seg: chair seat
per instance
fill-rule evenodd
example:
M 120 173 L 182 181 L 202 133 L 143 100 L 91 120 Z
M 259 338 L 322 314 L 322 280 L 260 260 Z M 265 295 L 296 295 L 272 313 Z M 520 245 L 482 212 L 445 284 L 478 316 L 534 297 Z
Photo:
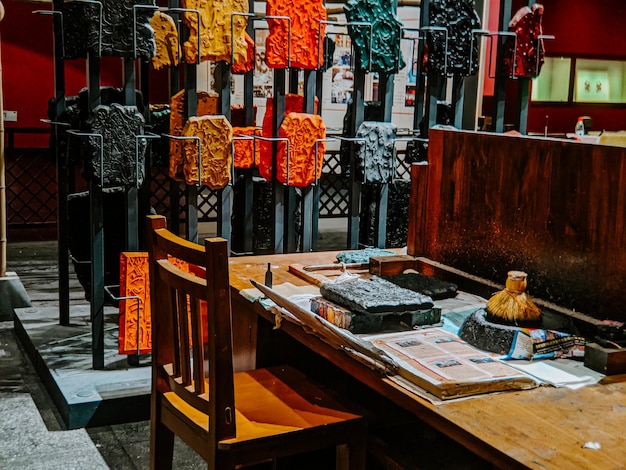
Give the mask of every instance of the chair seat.
M 351 413 L 326 392 L 309 380 L 304 374 L 289 366 L 281 366 L 238 373 L 234 374 L 237 437 L 220 441 L 219 448 L 225 449 L 242 444 L 247 441 L 273 437 L 286 433 L 301 432 L 321 426 L 356 420 L 363 420 L 362 416 Z M 198 428 L 197 432 L 208 433 L 208 415 L 191 406 L 173 392 L 164 393 L 166 399 L 165 406 L 170 405 L 179 417 L 191 423 Z

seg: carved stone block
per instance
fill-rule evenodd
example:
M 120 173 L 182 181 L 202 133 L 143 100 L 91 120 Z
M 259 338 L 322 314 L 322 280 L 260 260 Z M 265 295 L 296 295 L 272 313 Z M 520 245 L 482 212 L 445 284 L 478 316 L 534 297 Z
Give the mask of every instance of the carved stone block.
M 358 147 L 357 154 L 357 174 L 360 180 L 366 183 L 385 183 L 390 182 L 393 177 L 395 152 L 395 141 L 397 129 L 395 124 L 387 122 L 364 121 L 359 127 L 356 136 L 357 139 L 363 139 L 356 142 Z
M 63 3 L 61 8 L 63 31 L 63 45 L 62 58 L 69 59 L 86 58 L 90 45 L 92 52 L 97 52 L 97 47 L 93 48 L 94 44 L 97 45 L 99 30 L 97 19 L 98 20 L 100 13 L 98 5 L 94 3 L 80 2 Z M 60 35 L 60 31 L 54 33 Z
M 261 136 L 261 130 L 253 126 L 249 126 L 247 127 L 233 127 L 234 143 L 233 142 L 234 152 L 234 164 L 235 168 L 242 169 L 250 168 L 258 164 L 260 157 L 260 141 L 255 141 L 252 139 L 237 139 L 238 136 Z
M 149 60 L 155 53 L 156 46 L 154 36 L 154 32 L 150 24 L 155 8 L 134 7 L 138 5 L 155 6 L 155 0 L 101 0 L 102 8 L 96 3 L 80 2 L 65 2 L 62 9 L 63 15 L 64 59 L 85 58 L 88 51 L 101 56 L 139 57 Z
M 170 105 L 171 112 L 170 117 L 170 135 L 181 136 L 183 128 L 185 124 L 185 91 L 181 90 L 171 98 Z M 176 139 L 170 139 L 170 154 L 169 177 L 177 181 L 184 181 L 183 166 L 184 166 L 183 145 L 183 141 Z M 218 107 L 218 97 L 200 90 L 197 94 L 197 116 L 210 115 L 216 115 Z
M 354 312 L 367 313 L 400 312 L 407 312 L 433 308 L 433 303 L 431 298 L 413 291 L 402 288 L 390 282 L 373 275 L 368 281 L 360 278 L 352 281 L 323 283 L 319 292 L 327 299 Z
M 233 130 L 228 120 L 223 116 L 196 116 L 189 118 L 182 132 L 183 136 L 200 138 L 201 155 L 198 157 L 198 147 L 196 139 L 184 141 L 185 162 L 184 167 L 185 181 L 189 184 L 196 184 L 200 181 L 204 185 L 214 190 L 224 188 L 231 180 L 231 167 L 232 157 L 231 146 L 233 135 Z
M 266 41 L 266 61 L 268 66 L 272 68 L 286 68 L 288 64 L 288 55 L 291 59 L 291 67 L 306 69 L 315 69 L 323 63 L 323 39 L 325 32 L 325 24 L 320 22 L 327 19 L 323 0 L 301 0 L 297 1 L 279 0 L 268 0 L 266 10 L 268 16 L 284 16 L 289 17 L 291 21 L 283 19 L 267 19 L 270 31 Z
M 349 0 L 344 6 L 344 11 L 348 22 L 365 22 L 373 26 L 353 25 L 348 26 L 348 32 L 355 50 L 356 66 L 361 70 L 369 70 L 381 73 L 396 73 L 406 65 L 400 49 L 400 42 L 402 23 L 395 13 L 394 2 L 390 0 Z
M 145 138 L 136 138 L 144 133 L 144 119 L 135 106 L 124 106 L 114 103 L 109 106 L 101 105 L 94 109 L 93 114 L 88 123 L 90 133 L 100 134 L 102 139 L 91 135 L 88 139 L 91 150 L 91 158 L 88 166 L 90 175 L 98 181 L 102 180 L 103 186 L 139 185 L 143 182 L 145 170 L 145 154 L 147 143 Z
M 253 39 L 246 33 L 245 36 L 246 45 L 247 45 L 245 58 L 240 54 L 235 54 L 235 62 L 232 64 L 231 71 L 234 74 L 244 74 L 253 70 L 255 65 L 255 44 Z
M 147 252 L 121 252 L 120 257 L 119 268 L 120 297 L 129 297 L 134 296 L 138 297 L 139 302 L 135 299 L 121 300 L 119 306 L 119 324 L 118 353 L 123 354 L 137 354 L 137 347 L 139 339 L 139 354 L 151 354 L 152 335 L 149 271 L 149 260 Z M 183 271 L 193 275 L 203 277 L 202 271 L 196 266 L 170 256 L 169 261 Z M 206 322 L 207 309 L 206 302 L 201 300 L 200 305 L 202 319 Z M 203 331 L 203 337 L 206 342 L 208 335 L 207 331 Z M 138 313 L 138 305 L 141 305 L 141 309 Z
M 119 306 L 119 329 L 118 350 L 119 354 L 146 354 L 151 352 L 151 338 L 152 334 L 148 254 L 144 252 L 121 252 L 120 257 L 120 297 L 138 297 L 138 299 L 121 300 Z
M 162 12 L 157 11 L 149 22 L 154 32 L 156 49 L 154 57 L 152 57 L 152 64 L 155 69 L 159 70 L 165 67 L 172 67 L 178 65 L 180 60 L 180 47 L 176 25 L 172 17 Z
M 128 57 L 140 57 L 149 61 L 154 55 L 156 50 L 154 31 L 150 25 L 150 20 L 156 9 L 136 7 L 137 5 L 156 6 L 155 0 L 108 0 L 105 4 L 105 21 L 103 25 L 103 38 L 109 38 L 110 46 L 103 40 L 103 55 L 109 55 Z M 106 27 L 110 26 L 109 32 Z
M 428 55 L 427 66 L 429 72 L 434 72 L 440 75 L 451 74 L 466 76 L 473 75 L 478 71 L 479 36 L 472 37 L 472 30 L 480 29 L 480 19 L 475 9 L 475 0 L 436 0 L 430 3 L 429 16 L 429 27 L 444 27 L 447 31 L 447 46 L 446 42 L 446 34 L 441 31 L 432 31 L 427 34 Z
M 544 62 L 544 53 L 543 40 L 538 39 L 542 32 L 542 18 L 544 9 L 542 5 L 536 3 L 531 7 L 523 7 L 514 15 L 509 24 L 509 31 L 515 32 L 517 37 L 517 42 L 512 38 L 507 38 L 502 56 L 504 63 L 503 72 L 510 77 L 522 77 L 531 78 L 538 75 Z
M 183 45 L 186 63 L 194 63 L 198 61 L 198 40 L 200 47 L 200 62 L 208 60 L 215 61 L 224 61 L 231 62 L 231 40 L 234 44 L 234 62 L 246 62 L 248 46 L 245 31 L 247 24 L 247 17 L 239 15 L 233 15 L 233 13 L 248 13 L 248 0 L 222 0 L 218 1 L 206 0 L 183 0 L 180 5 L 184 8 L 200 11 L 200 27 L 198 23 L 198 15 L 194 13 L 183 13 L 183 19 L 190 32 L 189 38 Z M 234 35 L 231 35 L 231 17 Z
M 321 116 L 302 113 L 288 113 L 284 119 L 279 131 L 279 137 L 289 139 L 289 152 L 287 157 L 286 142 L 280 142 L 277 157 L 277 179 L 282 183 L 292 186 L 306 187 L 319 179 L 321 175 L 325 150 L 325 142 L 320 142 L 316 145 L 317 139 L 326 139 L 326 128 Z
M 260 141 L 260 158 L 259 168 L 260 176 L 269 181 L 272 181 L 272 142 L 266 141 Z M 285 116 L 293 112 L 302 113 L 304 108 L 304 100 L 303 96 L 295 94 L 285 94 Z M 273 120 L 273 98 L 268 98 L 266 102 L 266 110 L 262 124 L 262 133 L 263 137 L 269 138 L 273 137 L 272 118 Z
M 170 116 L 170 108 L 169 104 L 150 104 L 150 116 L 151 132 L 158 135 L 166 134 L 169 132 Z M 151 158 L 150 165 L 157 167 L 167 167 L 169 160 L 169 138 L 162 136 L 160 138 L 151 140 L 151 150 L 150 154 Z

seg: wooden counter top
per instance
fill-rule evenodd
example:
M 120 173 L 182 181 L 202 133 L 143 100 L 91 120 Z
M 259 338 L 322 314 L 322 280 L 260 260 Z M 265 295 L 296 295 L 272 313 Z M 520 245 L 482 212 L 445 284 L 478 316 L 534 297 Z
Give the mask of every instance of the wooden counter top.
M 284 321 L 282 329 L 300 342 L 341 367 L 344 371 L 466 447 L 473 452 L 501 468 L 566 469 L 618 469 L 626 467 L 626 375 L 608 377 L 600 384 L 575 390 L 546 386 L 524 391 L 487 394 L 469 399 L 435 405 L 403 388 L 387 378 L 357 362 L 342 351 L 335 350 L 316 337 L 303 331 L 299 326 Z M 249 279 L 264 281 L 267 264 L 271 262 L 274 286 L 288 281 L 295 285 L 306 285 L 305 281 L 288 272 L 289 264 L 322 264 L 334 262 L 337 251 L 230 258 L 230 281 L 233 292 L 233 310 L 235 315 L 247 312 L 271 320 L 272 315 L 256 303 L 251 303 L 240 295 L 239 291 L 251 287 Z M 584 447 L 588 443 L 599 443 L 599 450 Z

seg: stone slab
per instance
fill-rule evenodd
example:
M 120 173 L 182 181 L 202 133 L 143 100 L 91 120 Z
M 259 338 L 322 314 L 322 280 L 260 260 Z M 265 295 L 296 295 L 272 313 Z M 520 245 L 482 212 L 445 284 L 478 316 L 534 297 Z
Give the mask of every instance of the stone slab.
M 41 469 L 41 470 L 78 468 L 95 470 L 109 468 L 85 429 L 79 429 L 68 431 L 49 431 L 46 426 L 33 399 L 29 394 L 21 393 L 14 394 L 3 394 L 0 404 L 0 468 L 9 469 Z M 72 450 L 72 454 L 68 456 L 68 449 Z
M 0 277 L 0 321 L 9 321 L 13 319 L 13 313 L 15 308 L 31 307 L 31 302 L 19 277 L 15 272 L 7 272 L 5 277 Z
M 115 424 L 149 419 L 149 409 L 151 378 L 151 368 L 143 356 L 139 367 L 128 366 L 127 356 L 118 354 L 118 318 L 117 309 L 105 307 L 104 350 L 105 369 L 95 371 L 92 366 L 90 307 L 86 305 L 72 306 L 69 327 L 58 324 L 58 307 L 40 307 L 20 308 L 15 310 L 15 330 L 64 421 L 68 429 Z

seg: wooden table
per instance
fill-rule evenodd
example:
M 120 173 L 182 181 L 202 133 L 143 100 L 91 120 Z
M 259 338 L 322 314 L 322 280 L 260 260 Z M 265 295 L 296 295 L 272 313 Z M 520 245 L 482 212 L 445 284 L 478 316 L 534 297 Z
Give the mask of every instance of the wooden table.
M 545 386 L 531 390 L 483 395 L 466 400 L 436 405 L 410 392 L 351 358 L 346 353 L 334 349 L 316 337 L 303 331 L 301 327 L 284 321 L 281 328 L 288 334 L 320 355 L 339 365 L 344 371 L 480 456 L 500 468 L 571 469 L 596 469 L 601 470 L 626 468 L 626 375 L 608 377 L 600 384 L 575 390 Z M 307 283 L 287 271 L 290 264 L 323 264 L 333 262 L 337 252 L 318 252 L 314 253 L 239 257 L 230 259 L 230 280 L 233 296 L 234 330 L 237 367 L 242 369 L 255 367 L 256 342 L 255 338 L 258 316 L 271 321 L 274 317 L 257 302 L 252 304 L 238 292 L 251 287 L 250 278 L 263 283 L 268 263 L 272 265 L 274 286 L 286 282 L 301 286 Z M 602 447 L 598 450 L 583 448 L 589 442 L 597 443 Z

